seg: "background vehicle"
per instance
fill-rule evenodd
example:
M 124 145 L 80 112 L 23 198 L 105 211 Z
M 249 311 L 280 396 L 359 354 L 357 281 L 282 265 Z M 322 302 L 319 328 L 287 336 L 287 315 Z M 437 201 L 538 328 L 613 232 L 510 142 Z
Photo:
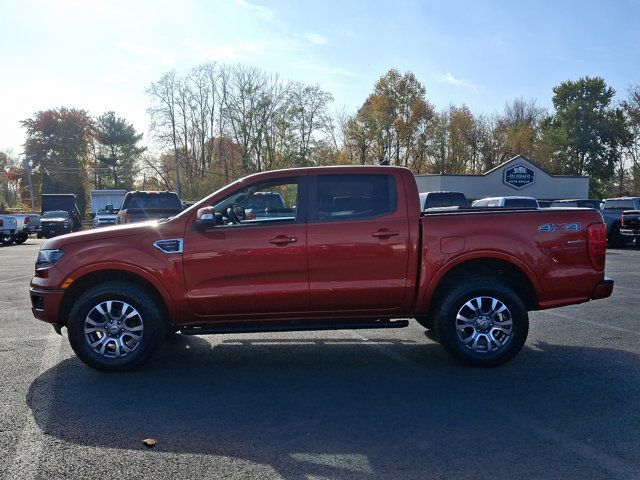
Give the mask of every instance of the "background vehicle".
M 44 212 L 57 211 L 66 211 L 71 225 L 71 231 L 79 231 L 82 227 L 82 216 L 75 202 L 75 194 L 42 194 L 41 199 L 42 204 L 41 209 L 44 217 Z
M 65 325 L 74 351 L 88 366 L 107 371 L 131 369 L 148 359 L 168 330 L 180 330 L 182 334 L 405 327 L 413 316 L 452 354 L 466 363 L 491 367 L 509 360 L 523 347 L 528 331 L 528 311 L 584 302 L 610 296 L 614 282 L 604 277 L 606 230 L 599 213 L 588 209 L 486 209 L 434 210 L 422 212 L 414 175 L 406 168 L 388 167 L 325 167 L 263 172 L 233 183 L 166 222 L 87 231 L 46 241 L 40 250 L 31 287 L 32 311 L 37 318 L 54 324 L 58 332 Z M 288 217 L 243 219 L 241 205 L 258 192 L 278 192 L 291 212 Z
M 116 220 L 116 224 L 130 223 L 171 217 L 176 215 L 184 209 L 181 200 L 175 192 L 162 191 L 133 191 L 126 194 Z
M 539 208 L 537 200 L 531 197 L 513 196 L 508 196 L 506 197 L 491 197 L 477 200 L 472 203 L 472 207 L 492 207 L 515 208 L 531 208 L 535 209 Z
M 432 192 L 424 192 L 419 194 L 420 202 L 422 209 L 425 210 L 430 208 L 447 207 L 468 207 L 469 205 L 465 195 L 461 192 L 443 191 L 434 191 Z
M 609 198 L 604 200 L 604 206 L 601 212 L 607 227 L 607 236 L 608 242 L 611 247 L 621 247 L 625 244 L 625 239 L 620 232 L 622 216 L 622 212 L 626 210 L 640 210 L 640 197 L 621 197 L 617 198 Z
M 555 200 L 550 204 L 551 208 L 562 208 L 571 207 L 588 208 L 592 208 L 598 210 L 602 210 L 604 203 L 602 200 L 594 199 L 563 199 L 561 200 Z
M 36 214 L 12 214 L 16 219 L 17 223 L 16 238 L 16 243 L 23 243 L 27 240 L 29 235 L 32 234 L 37 233 L 40 223 L 40 216 Z
M 72 227 L 73 223 L 69 216 L 68 212 L 63 210 L 56 210 L 52 211 L 47 211 L 42 214 L 40 221 L 40 227 L 37 233 L 37 238 L 50 238 L 72 232 Z
M 92 221 L 94 228 L 116 224 L 117 214 L 121 206 L 127 192 L 124 190 L 91 190 L 90 194 L 91 200 Z
M 623 211 L 621 218 L 621 223 L 620 232 L 624 240 L 635 240 L 635 245 L 640 248 L 640 210 L 630 210 L 626 211 Z
M 17 221 L 15 217 L 10 215 L 0 214 L 0 243 L 3 245 L 9 245 L 15 241 L 16 239 Z

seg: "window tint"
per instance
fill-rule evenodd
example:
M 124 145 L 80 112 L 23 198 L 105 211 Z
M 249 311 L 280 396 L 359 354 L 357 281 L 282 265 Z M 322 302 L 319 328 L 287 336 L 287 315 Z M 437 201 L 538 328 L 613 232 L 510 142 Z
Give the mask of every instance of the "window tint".
M 243 207 L 245 211 L 245 218 L 241 219 L 243 224 L 250 223 L 258 223 L 276 220 L 285 221 L 296 221 L 298 217 L 297 211 L 299 188 L 298 179 L 281 179 L 277 181 L 263 182 L 252 185 L 225 198 L 213 206 L 215 211 L 221 214 L 227 221 L 227 209 L 233 206 Z
M 504 206 L 511 208 L 537 208 L 538 205 L 535 199 L 529 199 L 519 198 L 511 199 L 507 198 L 504 202 Z
M 578 206 L 576 201 L 570 201 L 566 202 L 562 201 L 555 201 L 550 205 L 553 207 L 576 207 Z
M 353 175 L 320 175 L 317 179 L 317 197 L 314 206 L 317 210 L 317 219 L 321 221 L 332 221 L 375 217 L 391 213 L 396 209 L 396 192 L 394 176 L 389 175 L 368 175 L 357 174 Z
M 606 200 L 604 209 L 633 209 L 635 208 L 633 199 L 623 200 Z

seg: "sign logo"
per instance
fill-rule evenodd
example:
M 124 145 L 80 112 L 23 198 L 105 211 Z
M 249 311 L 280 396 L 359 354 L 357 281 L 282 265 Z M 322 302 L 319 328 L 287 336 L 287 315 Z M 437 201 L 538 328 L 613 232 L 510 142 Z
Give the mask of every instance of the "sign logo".
M 503 179 L 504 183 L 516 189 L 522 189 L 534 183 L 535 177 L 535 171 L 522 164 L 521 164 L 505 169 Z

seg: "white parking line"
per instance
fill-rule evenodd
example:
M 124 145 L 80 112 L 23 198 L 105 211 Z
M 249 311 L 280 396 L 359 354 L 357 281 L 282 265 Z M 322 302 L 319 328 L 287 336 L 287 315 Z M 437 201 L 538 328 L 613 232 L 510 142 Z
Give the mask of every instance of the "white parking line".
M 637 331 L 603 323 L 600 323 L 578 318 L 574 316 L 563 314 L 547 310 L 543 313 L 550 315 L 568 319 L 582 323 L 591 325 L 599 327 L 635 335 L 640 336 L 640 332 Z
M 28 480 L 36 478 L 39 469 L 40 457 L 43 448 L 44 434 L 36 422 L 34 412 L 28 412 L 25 424 L 20 435 L 16 448 L 16 452 L 11 466 L 5 478 L 10 479 L 21 479 Z M 38 414 L 40 419 L 40 424 L 46 429 L 49 419 L 52 404 L 55 377 L 47 380 L 45 385 L 41 384 L 36 388 L 35 396 L 41 410 Z M 38 379 L 45 372 L 56 364 L 60 351 L 63 337 L 53 334 L 46 337 L 46 343 L 37 375 Z
M 27 276 L 10 277 L 12 278 L 3 279 L 0 283 L 5 284 L 3 283 L 8 283 L 13 282 L 17 280 L 21 280 L 30 279 L 34 276 L 32 275 L 25 275 Z

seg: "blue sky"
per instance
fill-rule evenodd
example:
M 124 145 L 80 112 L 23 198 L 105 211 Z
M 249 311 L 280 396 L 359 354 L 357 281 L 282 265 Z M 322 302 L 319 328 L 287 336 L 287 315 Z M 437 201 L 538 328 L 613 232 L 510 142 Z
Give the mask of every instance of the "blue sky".
M 552 87 L 564 80 L 599 75 L 617 90 L 620 100 L 629 84 L 640 84 L 640 0 L 623 0 L 606 2 L 576 1 L 348 1 L 279 1 L 257 0 L 178 1 L 94 0 L 19 1 L 0 0 L 0 85 L 2 112 L 0 119 L 0 150 L 11 148 L 19 154 L 25 135 L 18 122 L 39 110 L 62 106 L 84 108 L 95 116 L 111 109 L 128 120 L 148 138 L 148 127 L 146 87 L 170 69 L 182 71 L 209 61 L 252 64 L 287 79 L 319 84 L 335 96 L 334 109 L 353 111 L 364 101 L 377 78 L 391 68 L 413 72 L 426 87 L 428 99 L 438 108 L 465 103 L 476 113 L 500 111 L 507 100 L 520 96 L 537 99 L 540 106 L 551 108 Z

